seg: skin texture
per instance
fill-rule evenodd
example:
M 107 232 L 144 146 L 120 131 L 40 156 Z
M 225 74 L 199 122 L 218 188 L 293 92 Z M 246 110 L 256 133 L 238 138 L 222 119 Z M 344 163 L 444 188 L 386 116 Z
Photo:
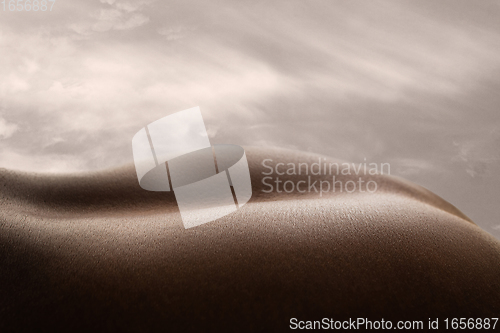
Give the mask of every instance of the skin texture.
M 320 195 L 316 193 L 263 193 L 262 179 L 268 171 L 261 163 L 265 159 L 287 163 L 316 163 L 321 156 L 278 149 L 245 148 L 251 172 L 253 196 L 249 203 L 234 213 L 218 220 L 187 230 L 183 228 L 173 193 L 148 192 L 139 187 L 133 166 L 98 173 L 62 176 L 39 175 L 0 170 L 0 331 L 93 331 L 126 332 L 163 331 L 169 332 L 204 331 L 288 331 L 291 317 L 301 320 L 342 319 L 365 317 L 375 320 L 423 320 L 426 326 L 429 319 L 499 317 L 500 305 L 500 242 L 477 226 L 453 206 L 424 188 L 395 177 L 366 174 L 362 179 L 377 181 L 378 189 L 376 193 L 338 192 Z M 283 175 L 282 180 L 307 180 L 307 176 Z M 336 180 L 358 180 L 359 176 L 338 174 Z M 313 180 L 325 179 L 331 180 L 331 176 L 311 176 Z

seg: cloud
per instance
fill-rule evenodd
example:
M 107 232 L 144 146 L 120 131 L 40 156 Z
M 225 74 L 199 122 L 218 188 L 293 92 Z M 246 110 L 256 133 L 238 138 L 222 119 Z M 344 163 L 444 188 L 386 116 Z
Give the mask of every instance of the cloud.
M 407 177 L 417 175 L 422 173 L 426 173 L 433 172 L 433 173 L 446 171 L 440 166 L 427 160 L 407 158 L 397 158 L 391 161 L 392 165 L 396 167 L 394 170 L 395 174 Z
M 133 45 L 120 44 L 110 41 L 105 44 L 94 45 L 69 38 L 55 38 L 39 34 L 11 45 L 12 52 L 3 60 L 5 64 L 0 71 L 5 71 L 3 84 L 10 89 L 4 93 L 1 99 L 9 118 L 25 123 L 28 130 L 25 139 L 14 142 L 8 146 L 1 146 L 3 166 L 28 170 L 46 170 L 73 171 L 111 167 L 129 162 L 130 153 L 129 140 L 142 124 L 146 124 L 169 113 L 196 105 L 201 105 L 206 120 L 220 121 L 218 115 L 228 114 L 228 109 L 217 107 L 223 97 L 233 111 L 244 112 L 241 103 L 251 102 L 255 95 L 271 95 L 278 92 L 285 93 L 289 86 L 289 82 L 265 64 L 243 55 L 223 45 L 213 45 L 217 50 L 217 57 L 208 57 L 203 60 L 197 59 L 196 53 L 202 52 L 204 45 L 196 45 L 181 58 L 174 54 L 167 55 L 163 46 L 156 49 L 139 49 Z M 20 90 L 13 80 L 4 79 L 13 77 L 29 84 Z M 210 132 L 214 137 L 217 133 L 216 127 L 211 127 Z M 74 161 L 70 163 L 66 160 L 69 153 L 73 156 Z M 22 162 L 29 159 L 38 160 L 37 164 Z M 87 49 L 79 48 L 81 43 L 87 44 Z M 193 60 L 199 62 L 193 67 Z M 16 66 L 6 66 L 18 62 Z
M 18 126 L 15 124 L 9 123 L 4 119 L 0 117 L 0 137 L 4 139 L 11 137 L 17 130 L 18 132 Z
M 497 148 L 500 144 L 500 132 L 496 128 L 490 131 L 482 131 L 481 133 L 477 133 L 473 138 L 468 138 L 460 142 L 453 142 L 454 146 L 458 149 L 458 154 L 455 155 L 452 160 L 457 163 L 459 163 L 465 167 L 465 171 L 472 177 L 489 177 L 495 173 L 494 169 L 500 162 L 500 153 Z
M 97 32 L 102 32 L 110 30 L 128 30 L 136 28 L 141 26 L 149 22 L 149 17 L 142 14 L 134 14 L 130 15 L 118 9 L 101 9 L 100 13 L 96 18 L 97 22 L 91 25 L 90 29 Z
M 140 13 L 143 8 L 151 2 L 146 1 L 128 2 L 109 0 L 101 0 L 101 2 L 110 5 L 96 10 L 92 10 L 90 15 L 70 24 L 69 29 L 83 36 L 88 36 L 95 32 L 105 32 L 115 30 L 122 31 L 135 29 L 148 23 L 151 19 L 147 15 Z
M 82 160 L 80 159 L 75 159 L 72 155 L 50 154 L 41 155 L 37 154 L 32 155 L 28 155 L 24 153 L 9 149 L 2 149 L 2 157 L 8 159 L 10 163 L 10 168 L 19 170 L 36 171 L 30 168 L 26 168 L 27 165 L 34 164 L 37 172 L 48 173 L 66 173 L 77 170 L 81 170 L 87 166 L 81 164 Z
M 138 0 L 131 2 L 121 1 L 116 3 L 116 7 L 119 9 L 124 11 L 128 13 L 140 10 L 146 6 L 150 5 L 155 1 L 139 1 Z
M 483 84 L 500 65 L 497 55 L 500 48 L 498 32 L 474 21 L 467 26 L 453 24 L 439 16 L 428 15 L 408 3 L 380 2 L 376 4 L 351 2 L 338 4 L 320 3 L 306 6 L 299 2 L 253 3 L 217 2 L 212 4 L 187 1 L 164 5 L 159 2 L 102 0 L 77 10 L 68 5 L 64 10 L 72 23 L 62 17 L 37 26 L 29 22 L 0 30 L 0 45 L 10 51 L 0 59 L 0 99 L 7 118 L 31 130 L 25 139 L 3 147 L 19 154 L 38 155 L 49 154 L 56 164 L 58 153 L 73 151 L 80 163 L 66 165 L 83 169 L 108 167 L 130 161 L 129 141 L 136 129 L 171 112 L 200 105 L 207 125 L 221 130 L 212 130 L 213 139 L 249 145 L 263 143 L 315 151 L 348 160 L 366 156 L 389 160 L 395 157 L 409 160 L 401 165 L 401 173 L 413 175 L 443 168 L 439 155 L 449 156 L 454 148 L 432 143 L 445 134 L 460 136 L 465 125 L 449 120 L 459 116 L 469 123 L 481 123 L 481 117 L 474 118 L 465 106 L 464 98 L 473 99 L 477 91 L 485 91 Z M 102 159 L 91 157 L 98 141 Z M 50 146 L 54 138 L 61 138 L 65 141 Z M 452 137 L 462 144 L 466 138 Z M 10 162 L 4 158 L 1 163 L 8 167 Z M 493 149 L 486 145 L 485 152 Z
M 141 14 L 135 14 L 131 16 L 126 20 L 127 21 L 117 23 L 113 28 L 116 30 L 128 30 L 136 28 L 141 26 L 149 22 L 149 17 L 146 16 Z
M 166 39 L 170 41 L 177 40 L 186 37 L 190 32 L 197 30 L 193 27 L 176 26 L 174 27 L 163 27 L 157 30 L 157 31 L 160 35 L 165 36 Z

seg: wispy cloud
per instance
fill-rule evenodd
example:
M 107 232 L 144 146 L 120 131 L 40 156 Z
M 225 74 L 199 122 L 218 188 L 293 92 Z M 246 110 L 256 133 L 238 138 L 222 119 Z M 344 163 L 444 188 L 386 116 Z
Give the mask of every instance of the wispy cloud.
M 101 0 L 101 3 L 106 4 L 104 7 L 90 10 L 88 14 L 84 15 L 75 22 L 68 25 L 69 29 L 81 35 L 87 36 L 93 33 L 106 32 L 112 30 L 129 30 L 137 28 L 147 24 L 150 20 L 149 16 L 142 13 L 142 11 L 150 2 L 145 1 L 127 2 L 112 0 Z
M 60 147 L 61 159 L 71 150 L 59 144 L 51 147 L 54 138 L 62 138 L 67 146 L 74 142 L 74 159 L 82 159 L 77 168 L 103 168 L 130 161 L 129 141 L 137 128 L 168 113 L 197 105 L 202 107 L 207 124 L 224 130 L 212 131 L 215 142 L 224 134 L 226 141 L 248 144 L 266 143 L 320 152 L 344 159 L 370 156 L 385 159 L 399 158 L 401 173 L 414 174 L 445 167 L 434 159 L 445 151 L 448 157 L 454 149 L 450 139 L 448 147 L 429 144 L 445 131 L 464 147 L 467 138 L 456 137 L 464 128 L 463 123 L 448 121 L 452 117 L 465 117 L 465 121 L 480 126 L 482 117 L 474 117 L 464 101 L 466 95 L 471 101 L 489 80 L 497 81 L 491 73 L 499 69 L 500 33 L 489 24 L 472 18 L 465 24 L 459 24 L 437 10 L 432 10 L 432 15 L 409 2 L 325 2 L 306 5 L 301 2 L 280 1 L 269 4 L 218 1 L 213 3 L 102 0 L 96 3 L 67 2 L 49 20 L 36 23 L 16 21 L 9 16 L 1 24 L 0 45 L 9 51 L 0 61 L 1 104 L 7 118 L 29 130 L 22 140 L 12 140 L 0 147 L 1 151 L 30 156 L 49 154 L 54 164 L 59 164 L 56 147 Z M 2 158 L 5 167 L 30 168 L 30 163 L 25 164 Z M 102 155 L 100 159 L 89 158 L 94 153 Z
M 176 40 L 183 38 L 184 38 L 190 33 L 196 30 L 194 27 L 176 26 L 173 27 L 165 26 L 160 28 L 156 31 L 161 35 L 164 36 L 167 40 L 171 41 Z
M 0 117 L 0 138 L 1 138 L 5 139 L 10 137 L 18 130 L 18 126 L 16 124 L 10 123 L 9 123 L 4 119 Z

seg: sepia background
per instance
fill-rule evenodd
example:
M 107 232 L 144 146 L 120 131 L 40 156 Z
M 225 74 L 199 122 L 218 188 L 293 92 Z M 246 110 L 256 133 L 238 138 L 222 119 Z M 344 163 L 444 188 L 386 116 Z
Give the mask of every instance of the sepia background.
M 0 167 L 26 171 L 63 173 L 105 169 L 132 163 L 131 138 L 143 126 L 168 114 L 200 105 L 212 143 L 281 147 L 318 153 L 352 162 L 391 163 L 391 174 L 406 178 L 428 188 L 456 206 L 487 231 L 500 238 L 499 201 L 500 195 L 500 1 L 272 1 L 90 1 L 56 0 L 52 11 L 11 12 L 7 9 L 0 12 Z

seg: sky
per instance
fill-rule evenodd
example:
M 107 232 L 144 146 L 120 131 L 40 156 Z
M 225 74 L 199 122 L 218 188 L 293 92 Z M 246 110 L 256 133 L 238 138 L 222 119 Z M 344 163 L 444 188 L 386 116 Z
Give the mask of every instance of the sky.
M 211 142 L 261 146 L 274 146 L 317 153 L 353 162 L 391 163 L 391 174 L 406 178 L 428 188 L 456 206 L 483 228 L 499 239 L 500 157 L 500 1 L 274 1 L 130 1 L 110 0 L 92 1 L 56 0 L 51 11 L 13 12 L 0 8 L 0 167 L 26 171 L 67 173 L 111 168 L 132 162 L 131 138 L 141 128 L 155 120 L 184 109 L 200 105 Z

